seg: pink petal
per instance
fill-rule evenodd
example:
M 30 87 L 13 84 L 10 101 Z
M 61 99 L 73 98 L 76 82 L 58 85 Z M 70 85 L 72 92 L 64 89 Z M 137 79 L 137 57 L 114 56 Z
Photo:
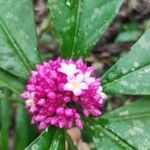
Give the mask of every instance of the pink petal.
M 65 72 L 63 68 L 58 68 L 57 70 L 60 72 L 64 73 Z
M 45 99 L 40 99 L 37 103 L 37 104 L 42 106 L 45 102 Z
M 56 125 L 58 123 L 58 119 L 56 118 L 52 118 L 51 120 L 51 124 L 54 125 Z
M 29 85 L 28 83 L 27 88 L 29 91 L 34 91 L 35 90 L 35 86 L 30 84 Z
M 41 122 L 39 126 L 39 130 L 43 130 L 47 128 L 47 125 L 43 122 Z
M 64 103 L 65 101 L 67 103 L 71 101 L 69 97 L 64 97 L 63 101 L 64 99 Z
M 41 115 L 37 115 L 35 118 L 36 121 L 40 121 L 40 122 L 44 120 L 45 118 L 45 116 Z
M 94 109 L 90 112 L 95 116 L 98 116 L 102 114 L 98 109 Z
M 34 124 L 38 122 L 34 119 L 34 116 L 31 121 L 31 124 Z
M 53 99 L 57 98 L 56 97 L 56 94 L 53 92 L 49 92 L 48 94 L 48 98 Z
M 83 125 L 80 119 L 76 119 L 76 124 L 78 128 L 83 129 Z
M 59 128 L 63 128 L 65 125 L 65 121 L 61 121 L 60 123 L 59 121 Z
M 58 107 L 56 111 L 58 115 L 61 115 L 65 113 L 65 111 L 63 107 L 59 107 L 59 109 Z
M 67 124 L 67 128 L 70 129 L 72 128 L 72 123 L 73 125 L 72 121 L 69 121 Z
M 86 117 L 90 116 L 89 115 L 89 111 L 88 110 L 84 110 L 83 112 Z
M 75 114 L 74 113 L 72 109 L 66 109 L 65 112 L 66 116 L 71 117 Z
M 25 92 L 21 94 L 21 97 L 26 100 L 30 98 L 30 93 L 29 92 Z
M 32 113 L 33 113 L 37 111 L 37 107 L 36 109 L 35 105 L 32 105 L 30 109 L 28 110 Z

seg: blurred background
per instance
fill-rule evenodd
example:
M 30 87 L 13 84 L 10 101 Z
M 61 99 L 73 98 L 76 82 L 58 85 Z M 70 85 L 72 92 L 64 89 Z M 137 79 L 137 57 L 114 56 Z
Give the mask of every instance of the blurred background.
M 100 40 L 94 48 L 89 56 L 85 60 L 89 66 L 93 65 L 96 70 L 96 76 L 102 76 L 120 57 L 122 55 L 129 51 L 131 46 L 136 42 L 146 29 L 150 27 L 150 0 L 125 0 L 123 5 L 120 10 L 116 18 Z M 37 136 L 36 127 L 31 125 L 29 129 L 26 129 L 26 126 L 30 124 L 30 119 L 25 110 L 21 101 L 16 99 L 15 95 L 14 95 L 9 91 L 5 89 L 0 88 L 0 105 L 1 103 L 0 112 L 1 121 L 3 117 L 4 122 L 2 124 L 0 121 L 0 126 L 6 126 L 5 128 L 9 135 L 9 149 L 12 150 L 16 149 L 21 150 L 24 145 L 31 143 L 33 138 Z M 48 60 L 56 58 L 59 56 L 59 47 L 55 36 L 53 32 L 53 28 L 51 26 L 51 21 L 48 15 L 49 11 L 48 8 L 48 4 L 47 0 L 33 0 L 34 5 L 35 17 L 37 28 L 37 32 L 39 43 L 39 49 L 42 53 L 42 57 Z M 126 104 L 131 102 L 137 97 L 133 96 L 117 96 L 111 97 L 107 96 L 103 108 L 103 112 L 107 112 Z M 70 133 L 75 141 L 80 141 L 80 131 L 74 131 Z M 27 132 L 30 132 L 30 134 L 28 142 L 22 139 L 23 143 L 21 143 L 21 138 L 24 136 L 25 137 Z M 84 145 L 88 149 L 86 145 L 82 142 L 80 144 L 80 149 L 84 150 L 83 149 Z M 10 103 L 6 103 L 8 102 L 2 100 L 6 98 L 10 100 Z M 4 136 L 5 137 L 0 137 L 0 142 L 2 138 L 8 138 Z M 16 139 L 20 139 L 20 141 L 16 141 Z M 8 116 L 10 121 L 8 123 Z M 25 134 L 23 136 L 19 133 Z M 32 132 L 35 131 L 35 133 Z

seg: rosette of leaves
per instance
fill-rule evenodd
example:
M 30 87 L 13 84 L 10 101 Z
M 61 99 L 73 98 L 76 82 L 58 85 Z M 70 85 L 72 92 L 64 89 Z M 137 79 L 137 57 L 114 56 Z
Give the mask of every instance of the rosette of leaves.
M 12 117 L 12 107 L 16 109 L 15 126 L 16 132 L 15 149 L 21 150 L 22 149 L 30 150 L 35 149 L 43 150 L 53 149 L 58 150 L 65 149 L 65 141 L 68 141 L 69 149 L 76 149 L 71 140 L 65 133 L 65 131 L 51 127 L 43 132 L 37 137 L 37 132 L 34 127 L 30 123 L 30 118 L 26 112 L 23 104 L 20 98 L 20 93 L 24 90 L 26 81 L 31 70 L 35 68 L 35 65 L 41 62 L 40 55 L 37 46 L 37 40 L 32 1 L 30 0 L 1 0 L 0 3 L 0 85 L 3 89 L 3 94 L 0 95 L 0 117 L 1 115 L 0 124 L 0 143 L 1 149 L 8 149 L 9 145 L 9 134 L 8 130 L 14 125 L 11 119 Z M 102 79 L 104 90 L 108 95 L 118 95 L 122 94 L 129 95 L 140 95 L 143 97 L 137 101 L 106 114 L 99 118 L 84 120 L 84 128 L 82 131 L 83 139 L 86 137 L 90 137 L 89 145 L 94 149 L 150 149 L 150 132 L 149 128 L 150 124 L 150 111 L 149 107 L 150 103 L 149 97 L 150 93 L 150 29 L 143 34 L 143 35 L 131 48 L 130 52 L 118 60 L 116 64 L 105 73 Z M 122 0 L 61 0 L 49 0 L 50 15 L 52 22 L 59 44 L 61 51 L 61 57 L 68 58 L 77 59 L 80 57 L 86 57 L 108 27 L 116 15 L 122 3 Z M 16 98 L 16 102 L 12 100 Z

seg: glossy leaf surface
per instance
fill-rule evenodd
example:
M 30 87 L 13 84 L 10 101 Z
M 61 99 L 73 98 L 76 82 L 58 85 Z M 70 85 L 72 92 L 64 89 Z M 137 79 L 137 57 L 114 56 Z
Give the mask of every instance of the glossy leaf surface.
M 139 100 L 128 105 L 111 112 L 98 119 L 93 120 L 89 121 L 86 121 L 86 127 L 87 127 L 84 132 L 87 132 L 86 137 L 89 137 L 93 144 L 92 146 L 99 150 L 102 149 L 110 149 L 112 148 L 116 150 L 129 149 L 129 150 L 138 149 L 146 149 L 144 150 L 150 149 L 150 143 L 149 145 L 150 137 L 150 128 L 149 130 L 150 122 L 150 111 L 149 107 L 150 103 L 150 98 L 148 97 Z
M 20 95 L 20 93 L 24 90 L 24 86 L 25 82 L 21 80 L 17 77 L 10 73 L 0 68 L 0 85 L 4 87 L 6 87 L 10 89 L 17 94 Z
M 39 137 L 28 146 L 25 150 L 39 149 L 44 150 L 64 150 L 65 148 L 65 135 L 63 130 L 54 128 L 55 127 L 49 127 L 51 128 L 47 129 L 41 133 Z
M 19 77 L 26 79 L 29 72 L 35 65 L 35 64 L 39 62 L 39 60 L 37 52 L 37 44 L 36 31 L 35 27 L 33 11 L 32 2 L 31 0 L 1 0 L 0 3 L 0 67 Z
M 140 95 L 150 95 L 150 30 L 149 30 L 131 47 L 131 51 L 127 54 L 126 54 L 121 58 L 120 58 L 114 66 L 104 75 L 103 80 L 102 78 L 104 91 L 105 92 L 109 94 L 121 94 Z
M 87 55 L 96 43 L 100 38 L 104 32 L 108 27 L 116 15 L 122 3 L 122 0 L 89 0 L 49 0 L 50 12 L 53 23 L 54 28 L 58 36 L 60 44 L 62 56 L 66 58 L 70 58 L 71 57 L 75 59 L 82 57 Z

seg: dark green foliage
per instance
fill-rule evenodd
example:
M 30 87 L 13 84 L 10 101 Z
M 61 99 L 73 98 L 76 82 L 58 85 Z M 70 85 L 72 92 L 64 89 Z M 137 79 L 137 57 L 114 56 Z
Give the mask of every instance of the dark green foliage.
M 31 0 L 1 0 L 0 3 L 0 85 L 4 90 L 3 97 L 0 96 L 0 114 L 1 118 L 0 123 L 1 130 L 0 131 L 0 143 L 1 149 L 7 150 L 9 141 L 9 130 L 13 123 L 11 119 L 13 110 L 16 112 L 16 117 L 13 116 L 15 123 L 16 140 L 15 145 L 15 150 L 21 150 L 25 148 L 27 150 L 65 150 L 65 140 L 67 141 L 69 149 L 74 150 L 76 149 L 70 137 L 65 132 L 65 130 L 58 129 L 51 127 L 43 132 L 37 137 L 38 133 L 30 123 L 30 118 L 26 112 L 23 104 L 20 100 L 20 94 L 25 88 L 28 76 L 31 70 L 34 69 L 36 64 L 40 63 L 40 56 L 37 50 L 37 41 L 36 30 L 34 20 L 33 9 Z M 49 0 L 50 15 L 59 43 L 61 51 L 61 55 L 65 58 L 70 58 L 77 59 L 81 57 L 86 57 L 108 27 L 116 15 L 122 3 L 122 0 Z M 150 111 L 149 107 L 150 103 L 149 97 L 144 97 L 144 98 L 104 115 L 105 116 L 95 119 L 91 118 L 87 120 L 83 117 L 84 123 L 84 129 L 82 132 L 83 139 L 94 149 L 146 149 L 144 150 L 150 149 L 150 132 L 149 128 L 150 124 Z M 137 95 L 150 95 L 150 29 L 131 47 L 131 51 L 118 60 L 116 64 L 104 75 L 102 79 L 104 90 L 107 94 L 114 95 L 120 94 Z M 130 39 L 134 41 L 137 37 L 138 27 L 131 25 L 122 30 L 123 36 L 117 38 L 121 41 Z M 12 97 L 12 92 L 5 88 L 10 88 L 16 95 Z M 134 31 L 135 32 L 129 35 L 130 31 Z

